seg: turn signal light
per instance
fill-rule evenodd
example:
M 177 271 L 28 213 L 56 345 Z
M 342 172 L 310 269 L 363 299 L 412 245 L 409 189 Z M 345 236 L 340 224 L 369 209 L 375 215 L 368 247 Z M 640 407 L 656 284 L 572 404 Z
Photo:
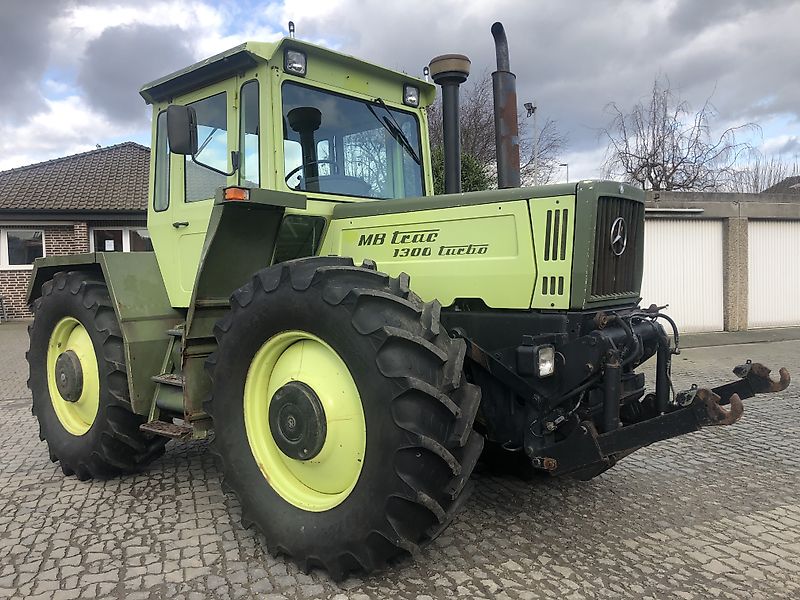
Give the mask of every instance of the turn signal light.
M 226 201 L 249 201 L 249 189 L 245 188 L 235 187 L 229 187 L 224 189 L 224 197 Z

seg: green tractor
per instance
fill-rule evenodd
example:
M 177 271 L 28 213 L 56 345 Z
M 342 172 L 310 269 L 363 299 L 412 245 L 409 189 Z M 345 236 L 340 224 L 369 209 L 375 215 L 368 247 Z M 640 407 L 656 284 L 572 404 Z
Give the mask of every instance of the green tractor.
M 628 185 L 603 180 L 520 188 L 515 82 L 502 25 L 492 26 L 499 69 L 493 74 L 499 190 L 460 194 L 458 87 L 469 75 L 469 59 L 449 54 L 430 61 L 430 74 L 443 92 L 446 194 L 434 197 L 426 111 L 437 89 L 427 82 L 289 37 L 274 43 L 246 43 L 144 86 L 140 93 L 153 109 L 148 225 L 155 252 L 87 254 L 37 259 L 28 293 L 36 317 L 30 328 L 30 387 L 41 436 L 65 474 L 84 480 L 136 472 L 162 454 L 167 440 L 211 438 L 225 481 L 242 505 L 242 521 L 263 533 L 270 552 L 288 554 L 302 569 L 325 568 L 335 579 L 376 569 L 436 538 L 467 499 L 470 474 L 483 453 L 494 466 L 515 465 L 548 474 L 592 478 L 638 448 L 710 425 L 734 423 L 742 414 L 742 398 L 788 386 L 788 371 L 776 383 L 763 365 L 747 363 L 734 370 L 740 379 L 724 386 L 675 392 L 670 376 L 670 356 L 678 352 L 678 333 L 668 336 L 658 321 L 669 318 L 656 307 L 639 307 L 643 259 L 644 193 Z M 656 379 L 650 392 L 636 367 L 656 356 Z

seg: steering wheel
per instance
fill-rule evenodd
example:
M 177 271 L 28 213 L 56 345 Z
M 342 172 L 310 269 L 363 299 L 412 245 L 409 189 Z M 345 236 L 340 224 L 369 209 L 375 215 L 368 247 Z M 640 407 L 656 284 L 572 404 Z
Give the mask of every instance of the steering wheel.
M 315 160 L 304 163 L 293 169 L 285 176 L 285 181 L 288 186 L 289 179 L 295 174 L 301 170 L 305 170 L 305 167 L 310 166 L 314 164 L 324 164 L 337 165 L 334 161 L 322 159 L 318 159 L 320 160 Z

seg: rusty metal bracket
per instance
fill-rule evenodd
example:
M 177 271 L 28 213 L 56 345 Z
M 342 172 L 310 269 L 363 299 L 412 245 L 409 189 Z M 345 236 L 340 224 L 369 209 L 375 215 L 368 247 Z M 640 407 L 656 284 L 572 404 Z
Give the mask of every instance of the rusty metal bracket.
M 749 398 L 761 393 L 773 393 L 783 391 L 790 385 L 791 377 L 787 369 L 782 367 L 779 371 L 780 381 L 774 381 L 770 376 L 771 370 L 762 364 L 748 360 L 745 364 L 736 366 L 732 372 L 742 379 L 712 389 L 713 392 L 721 398 L 719 404 L 723 406 L 729 404 L 733 396 L 737 395 L 740 400 Z
M 701 388 L 696 391 L 696 399 L 698 399 L 704 404 L 708 418 L 707 424 L 712 425 L 731 425 L 735 423 L 742 417 L 744 410 L 742 401 L 737 394 L 733 394 L 729 399 L 730 409 L 725 409 L 721 403 L 721 398 L 711 390 L 705 388 Z
M 780 380 L 776 382 L 770 378 L 771 370 L 760 363 L 753 363 L 749 360 L 743 365 L 739 365 L 733 369 L 734 374 L 748 381 L 755 392 L 756 393 L 764 393 L 779 392 L 785 390 L 791 382 L 790 374 L 786 368 L 781 368 L 779 371 Z

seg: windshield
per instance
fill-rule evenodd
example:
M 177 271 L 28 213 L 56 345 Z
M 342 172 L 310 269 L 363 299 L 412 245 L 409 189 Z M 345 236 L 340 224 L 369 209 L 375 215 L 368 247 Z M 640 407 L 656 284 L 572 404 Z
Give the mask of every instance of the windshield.
M 380 99 L 368 102 L 286 81 L 282 86 L 285 177 L 289 188 L 305 191 L 384 199 L 423 196 L 421 156 L 419 126 L 417 119 L 413 114 L 387 107 Z

